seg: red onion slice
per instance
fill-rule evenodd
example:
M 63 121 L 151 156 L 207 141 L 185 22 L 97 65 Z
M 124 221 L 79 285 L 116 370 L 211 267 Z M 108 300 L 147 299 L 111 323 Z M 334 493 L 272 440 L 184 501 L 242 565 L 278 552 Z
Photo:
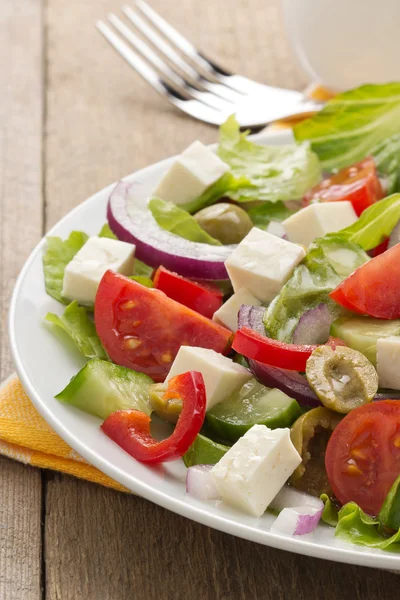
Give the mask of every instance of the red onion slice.
M 399 221 L 392 231 L 392 232 L 389 238 L 388 249 L 399 243 L 400 243 L 400 221 Z
M 292 340 L 294 344 L 307 345 L 324 344 L 328 339 L 331 325 L 333 318 L 331 313 L 327 304 L 323 303 L 305 312 L 301 317 L 293 333 L 293 338 Z
M 263 319 L 265 308 L 261 306 L 242 305 L 239 311 L 238 318 L 238 325 L 239 329 L 243 327 L 247 327 L 251 329 L 264 336 L 266 336 L 264 322 L 263 324 Z
M 229 279 L 224 263 L 230 255 L 236 246 L 232 245 L 217 246 L 189 241 L 163 229 L 157 224 L 147 206 L 147 197 L 143 194 L 140 184 L 121 181 L 116 186 L 110 196 L 107 211 L 108 224 L 118 239 L 135 244 L 137 258 L 155 268 L 161 265 L 184 276 L 201 279 L 220 280 Z
M 282 533 L 288 535 L 303 535 L 313 532 L 317 527 L 322 516 L 323 506 L 320 510 L 312 506 L 302 506 L 300 507 L 284 508 L 280 513 L 271 526 L 271 532 L 276 533 Z
M 301 405 L 309 407 L 316 407 L 322 404 L 315 393 L 310 387 L 307 381 L 306 377 L 295 371 L 283 369 L 264 364 L 251 359 L 248 361 L 251 370 L 257 379 L 262 383 L 268 387 L 279 389 L 290 397 L 297 400 Z
M 186 478 L 186 490 L 188 494 L 201 500 L 215 500 L 221 498 L 214 480 L 210 472 L 214 465 L 196 465 L 188 468 Z

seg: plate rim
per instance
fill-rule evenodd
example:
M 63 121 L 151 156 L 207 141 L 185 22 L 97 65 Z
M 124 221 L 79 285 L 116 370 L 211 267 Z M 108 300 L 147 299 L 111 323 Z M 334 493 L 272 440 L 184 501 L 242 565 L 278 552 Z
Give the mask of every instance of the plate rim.
M 233 521 L 222 513 L 214 514 L 202 506 L 185 502 L 147 484 L 133 474 L 127 474 L 116 465 L 109 462 L 76 437 L 52 412 L 40 395 L 27 373 L 19 353 L 15 328 L 16 306 L 18 297 L 26 276 L 32 264 L 41 252 L 46 242 L 46 237 L 53 235 L 55 230 L 88 203 L 92 202 L 98 195 L 111 192 L 117 182 L 113 182 L 93 194 L 66 214 L 43 236 L 30 253 L 19 274 L 12 293 L 8 317 L 8 331 L 11 354 L 15 368 L 25 391 L 40 414 L 58 435 L 87 461 L 114 480 L 125 486 L 132 492 L 175 513 L 222 532 L 278 549 L 302 555 L 344 563 L 400 571 L 400 555 L 393 553 L 387 553 L 350 544 L 348 549 L 344 547 L 333 547 L 323 544 L 323 557 L 321 553 L 321 545 L 302 538 L 285 536 L 262 529 L 251 528 L 246 524 Z M 293 138 L 290 130 L 271 132 L 263 132 L 251 137 L 255 141 L 267 143 L 276 140 L 277 144 L 290 143 Z M 171 156 L 121 178 L 126 179 L 144 174 L 153 169 L 155 165 L 160 166 L 173 160 L 175 156 Z M 215 149 L 216 144 L 210 146 Z

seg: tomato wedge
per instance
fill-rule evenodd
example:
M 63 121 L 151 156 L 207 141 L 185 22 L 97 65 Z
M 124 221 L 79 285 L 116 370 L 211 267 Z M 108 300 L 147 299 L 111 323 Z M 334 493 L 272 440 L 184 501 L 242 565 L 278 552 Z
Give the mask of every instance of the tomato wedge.
M 333 300 L 351 311 L 382 319 L 395 319 L 400 318 L 400 295 L 399 291 L 400 271 L 400 244 L 398 244 L 364 264 L 357 269 L 334 290 L 329 295 Z
M 342 504 L 352 501 L 356 502 L 365 512 L 371 515 L 377 515 L 390 488 L 400 473 L 400 401 L 388 400 L 376 402 L 362 406 L 352 411 L 342 419 L 333 432 L 328 443 L 325 456 L 325 464 L 329 482 L 335 495 Z
M 223 295 L 221 290 L 216 286 L 205 286 L 185 278 L 160 266 L 157 270 L 154 279 L 154 286 L 165 293 L 168 297 L 192 309 L 210 319 L 216 311 L 222 306 L 223 300 Z
M 169 298 L 161 291 L 143 286 L 138 283 L 112 271 L 107 271 L 101 280 L 95 300 L 95 323 L 97 332 L 109 356 L 116 363 L 146 373 L 156 381 L 164 380 L 181 345 L 196 346 L 212 349 L 223 354 L 229 351 L 232 335 L 230 331 L 192 310 Z
M 184 455 L 194 441 L 204 422 L 206 406 L 206 394 L 204 380 L 200 372 L 191 371 L 172 378 L 168 383 L 165 399 L 178 398 L 182 399 L 182 409 L 173 433 L 166 439 L 159 441 L 152 437 L 150 430 L 150 417 L 143 412 L 135 410 L 117 411 L 111 414 L 104 422 L 101 427 L 104 432 L 134 458 L 140 461 L 150 463 L 158 463 L 177 459 Z
M 319 184 L 311 189 L 303 198 L 303 206 L 307 206 L 314 200 L 322 202 L 347 201 L 351 202 L 357 215 L 359 215 L 372 204 L 384 196 L 383 190 L 377 174 L 375 163 L 372 157 L 367 158 L 349 167 L 343 169 L 337 173 L 325 179 Z

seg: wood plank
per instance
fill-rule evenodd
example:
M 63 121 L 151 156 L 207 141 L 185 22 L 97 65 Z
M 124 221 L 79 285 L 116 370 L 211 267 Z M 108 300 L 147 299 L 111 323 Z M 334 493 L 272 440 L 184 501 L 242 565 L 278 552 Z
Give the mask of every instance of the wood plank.
M 47 482 L 45 541 L 46 565 L 46 597 L 50 600 L 113 600 L 124 598 L 167 600 L 201 598 L 208 600 L 248 599 L 301 600 L 306 599 L 381 600 L 397 597 L 398 577 L 377 571 L 319 561 L 271 549 L 234 538 L 191 522 L 139 498 L 121 494 L 56 474 Z M 48 113 L 46 145 L 46 227 L 50 226 L 73 207 L 103 186 L 134 170 L 181 150 L 196 138 L 208 143 L 216 140 L 216 130 L 175 112 L 129 69 L 102 40 L 91 24 L 117 6 L 112 0 L 69 1 L 48 0 L 47 19 L 49 43 L 48 63 L 49 83 L 47 98 Z M 198 0 L 152 0 L 151 4 L 200 46 L 225 63 L 227 67 L 268 83 L 298 88 L 305 84 L 305 78 L 296 68 L 283 37 L 279 12 L 280 0 L 231 0 L 201 3 L 200 15 Z
M 8 347 L 7 318 L 10 297 L 17 275 L 30 251 L 40 238 L 42 231 L 42 77 L 42 13 L 40 0 L 2 0 L 0 25 L 0 225 L 0 375 L 2 379 L 12 371 L 12 363 Z M 2 458 L 0 464 L 0 598 L 18 600 L 35 600 L 41 598 L 41 475 L 39 471 Z

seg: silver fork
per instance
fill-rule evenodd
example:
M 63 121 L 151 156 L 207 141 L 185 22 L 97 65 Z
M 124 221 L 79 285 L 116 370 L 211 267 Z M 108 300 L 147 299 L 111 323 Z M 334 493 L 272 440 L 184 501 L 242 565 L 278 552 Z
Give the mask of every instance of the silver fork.
M 235 113 L 241 127 L 253 129 L 259 128 L 279 119 L 310 113 L 320 109 L 322 104 L 307 100 L 301 92 L 267 86 L 228 71 L 209 59 L 175 29 L 143 0 L 134 0 L 135 10 L 124 4 L 121 9 L 131 27 L 111 12 L 107 17 L 109 25 L 100 20 L 96 23 L 97 28 L 118 53 L 128 62 L 130 66 L 160 94 L 173 105 L 194 118 L 213 125 L 221 125 L 229 115 Z M 136 34 L 132 27 L 141 33 L 148 43 Z

